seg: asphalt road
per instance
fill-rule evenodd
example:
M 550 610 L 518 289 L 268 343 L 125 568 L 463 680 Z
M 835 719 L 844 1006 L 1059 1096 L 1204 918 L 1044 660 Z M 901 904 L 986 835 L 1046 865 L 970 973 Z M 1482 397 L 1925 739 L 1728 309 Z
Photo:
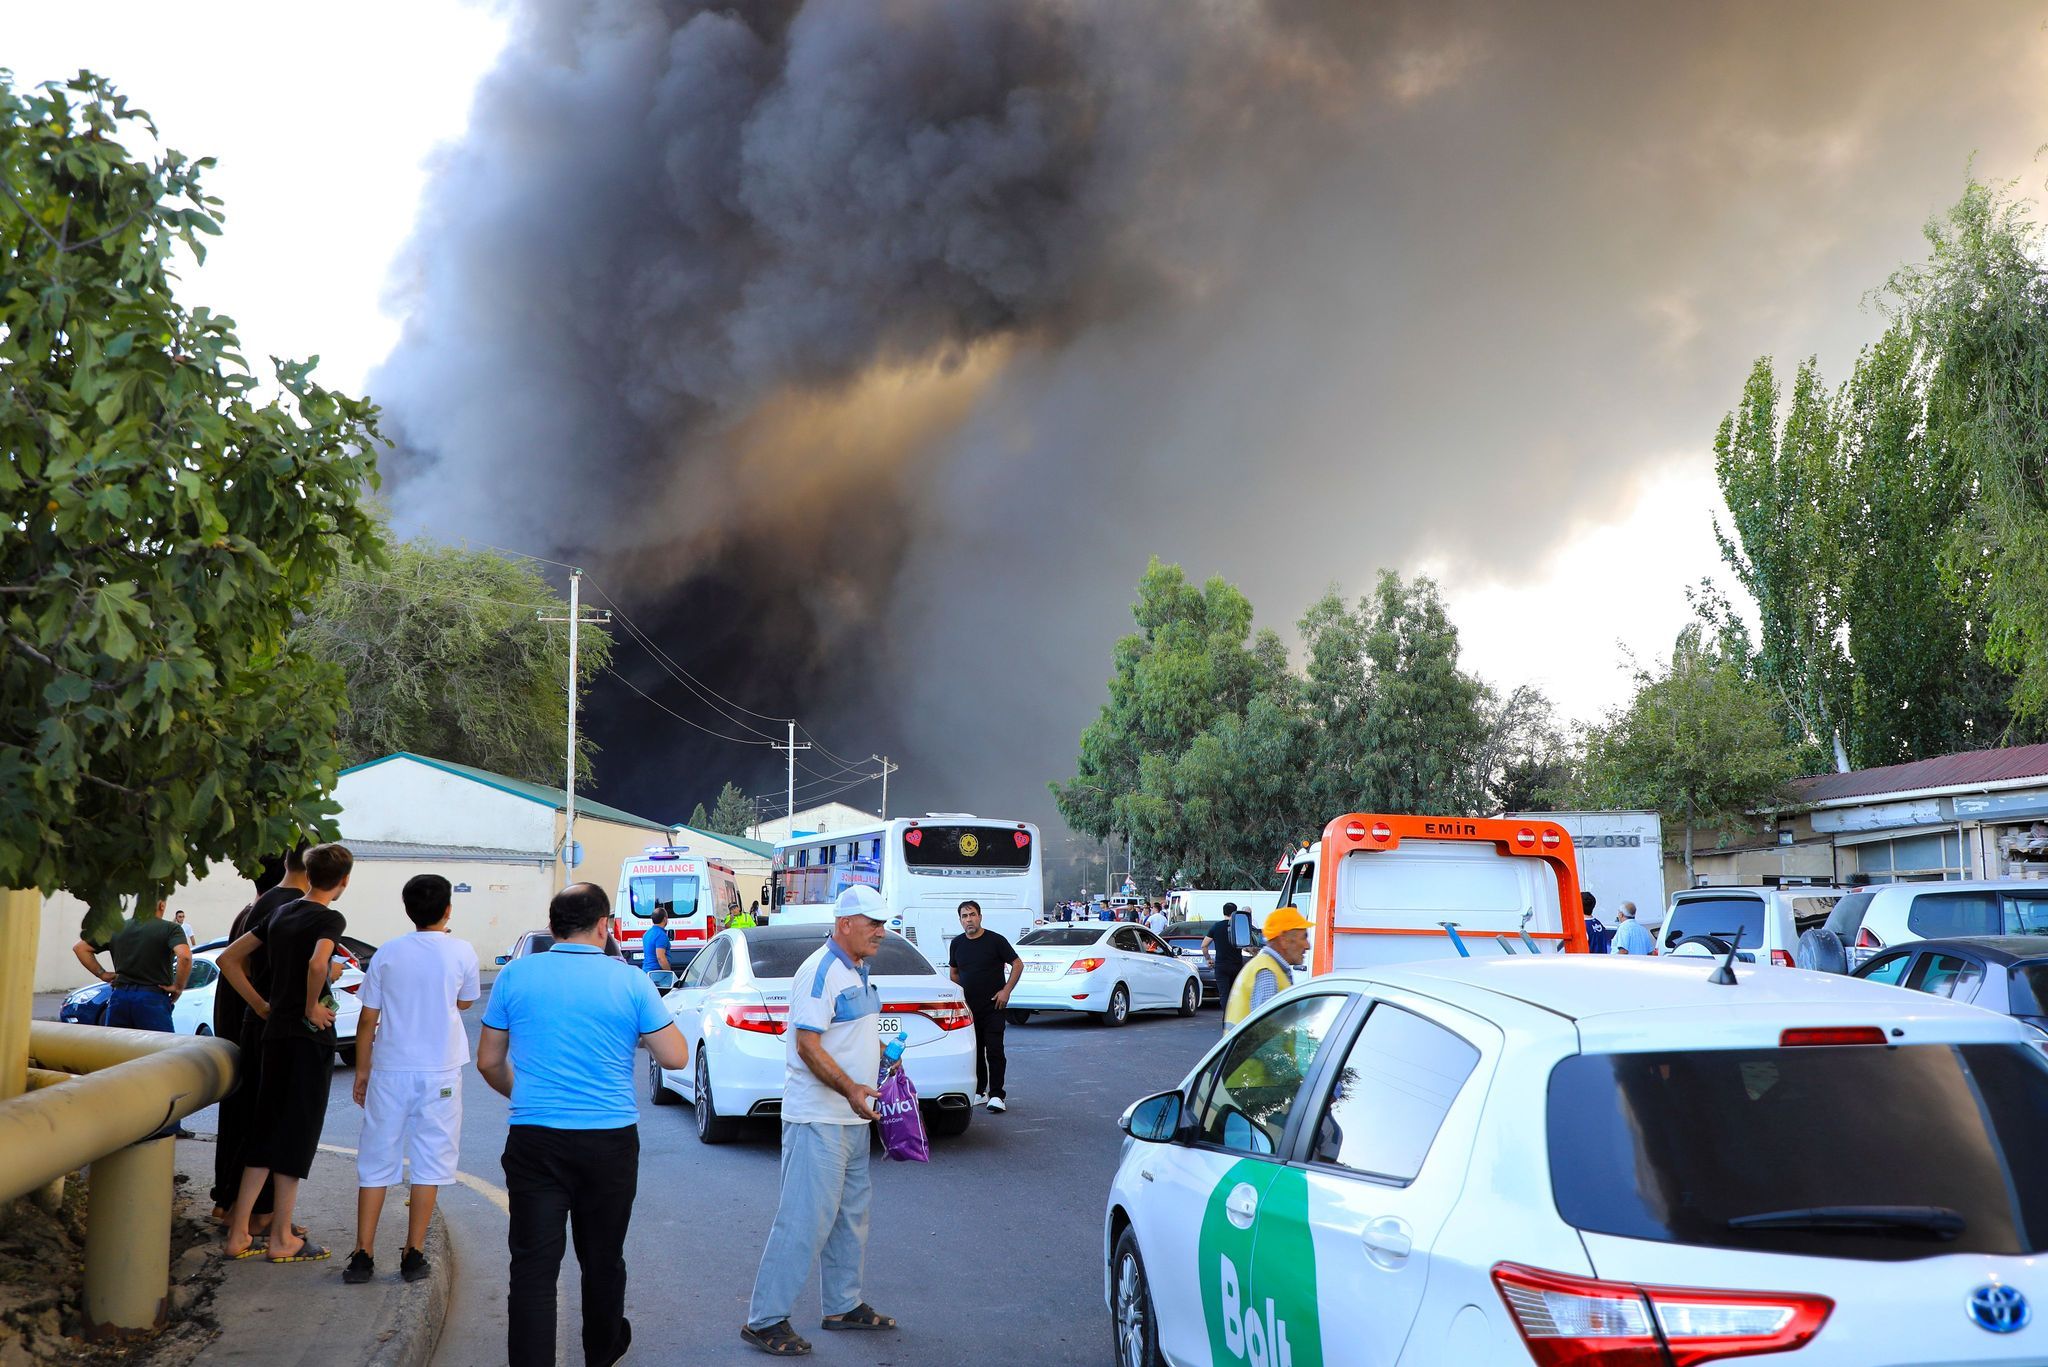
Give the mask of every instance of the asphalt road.
M 866 1271 L 865 1297 L 904 1326 L 894 1334 L 813 1333 L 820 1314 L 814 1277 L 793 1322 L 815 1345 L 814 1362 L 902 1367 L 966 1363 L 1051 1367 L 1112 1362 L 1101 1284 L 1101 1209 L 1120 1147 L 1114 1120 L 1132 1099 L 1175 1084 L 1218 1034 L 1220 1016 L 1212 1006 L 1191 1017 L 1140 1015 L 1120 1029 L 1042 1016 L 1008 1031 L 1011 1111 L 998 1117 L 981 1111 L 961 1138 L 936 1141 L 929 1166 L 875 1161 L 875 1193 Z M 778 1192 L 778 1128 L 765 1123 L 731 1146 L 700 1145 L 686 1105 L 650 1105 L 641 1056 L 639 1194 L 629 1239 L 627 1312 L 636 1330 L 631 1362 L 676 1362 L 710 1367 L 766 1361 L 737 1337 Z M 454 1301 L 434 1367 L 483 1367 L 504 1362 L 505 1219 L 495 1202 L 507 1105 L 471 1070 L 467 1075 L 462 1170 L 475 1181 L 443 1195 L 458 1262 Z M 353 1148 L 361 1116 L 348 1094 L 349 1070 L 338 1069 L 323 1142 Z M 580 1361 L 574 1251 L 565 1259 L 558 1352 L 563 1362 Z M 402 1216 L 395 1204 L 385 1215 L 387 1243 Z M 474 1041 L 482 1004 L 468 1013 Z

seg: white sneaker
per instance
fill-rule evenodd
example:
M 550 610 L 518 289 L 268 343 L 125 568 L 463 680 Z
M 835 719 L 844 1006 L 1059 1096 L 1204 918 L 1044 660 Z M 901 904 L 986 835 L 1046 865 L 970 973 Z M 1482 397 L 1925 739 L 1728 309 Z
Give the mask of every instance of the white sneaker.
M 1006 1103 L 1002 1097 L 989 1097 L 986 1104 L 988 1110 L 995 1113 L 1001 1113 L 1007 1110 Z
M 987 1105 L 991 1099 L 986 1094 L 976 1093 L 971 1100 L 971 1105 L 978 1108 Z

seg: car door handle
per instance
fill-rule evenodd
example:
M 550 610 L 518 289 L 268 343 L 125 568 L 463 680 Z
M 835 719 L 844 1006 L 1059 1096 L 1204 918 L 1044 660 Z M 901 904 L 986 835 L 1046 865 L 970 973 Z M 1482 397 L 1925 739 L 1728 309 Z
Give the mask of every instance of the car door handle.
M 1361 1239 L 1368 1252 L 1368 1256 L 1375 1264 L 1385 1268 L 1397 1267 L 1408 1259 L 1412 1251 L 1412 1239 L 1404 1223 L 1394 1217 L 1383 1217 L 1368 1223 L 1361 1233 Z
M 1250 1228 L 1255 1219 L 1258 1202 L 1257 1192 L 1250 1185 L 1241 1183 L 1233 1189 L 1226 1202 L 1226 1213 L 1231 1222 L 1239 1228 Z

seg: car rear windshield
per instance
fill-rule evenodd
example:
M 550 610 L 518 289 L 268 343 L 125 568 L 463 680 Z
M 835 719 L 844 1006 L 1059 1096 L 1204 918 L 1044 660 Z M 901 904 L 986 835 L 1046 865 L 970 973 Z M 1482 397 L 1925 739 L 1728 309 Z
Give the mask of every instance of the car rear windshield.
M 1908 927 L 1915 936 L 1924 939 L 2011 934 L 2048 934 L 2048 888 L 2038 891 L 1980 890 L 1915 894 L 1908 913 Z
M 1847 944 L 1854 943 L 1867 910 L 1875 895 L 1868 891 L 1846 894 L 1837 902 L 1825 923 L 1825 928 Z
M 1075 947 L 1094 944 L 1105 934 L 1105 928 L 1098 926 L 1094 928 L 1067 928 L 1034 930 L 1023 935 L 1017 943 L 1021 946 Z
M 1730 940 L 1740 931 L 1740 948 L 1753 949 L 1761 944 L 1764 921 L 1764 902 L 1753 896 L 1687 898 L 1676 904 L 1662 926 L 1663 946 L 1668 949 L 1687 936 L 1704 935 Z
M 823 927 L 818 938 L 802 937 L 747 938 L 747 948 L 753 974 L 757 979 L 789 979 L 804 961 L 819 948 L 824 938 Z M 872 975 L 930 975 L 935 971 L 918 949 L 898 935 L 891 933 L 885 937 L 877 953 L 865 963 Z
M 1029 832 L 998 826 L 922 825 L 905 830 L 901 838 L 904 863 L 912 869 L 959 868 L 984 868 L 1022 871 L 1031 867 L 1032 845 Z
M 1580 1055 L 1564 1060 L 1551 1073 L 1548 1100 L 1548 1136 L 1555 1203 L 1566 1222 L 1588 1232 L 1687 1245 L 1885 1261 L 1959 1252 L 2028 1256 L 2048 1246 L 2048 1167 L 2037 1160 L 2048 1140 L 2048 1060 L 2020 1045 L 1910 1046 L 1863 1046 Z

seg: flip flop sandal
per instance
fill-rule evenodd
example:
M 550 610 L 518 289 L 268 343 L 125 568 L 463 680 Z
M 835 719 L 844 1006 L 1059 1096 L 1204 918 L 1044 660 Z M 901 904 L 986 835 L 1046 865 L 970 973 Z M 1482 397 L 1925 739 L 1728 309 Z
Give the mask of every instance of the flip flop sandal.
M 776 1356 L 791 1356 L 808 1355 L 812 1350 L 811 1345 L 793 1332 L 788 1319 L 759 1330 L 743 1326 L 740 1337 L 763 1352 Z
M 331 1257 L 331 1250 L 308 1241 L 304 1243 L 298 1253 L 282 1257 L 270 1256 L 267 1260 L 274 1264 L 299 1263 L 325 1260 Z
M 864 1302 L 842 1315 L 826 1317 L 821 1323 L 822 1328 L 829 1331 L 848 1330 L 894 1330 L 898 1323 L 892 1318 L 880 1314 Z
M 252 1242 L 250 1247 L 240 1252 L 228 1253 L 224 1255 L 230 1260 L 243 1260 L 264 1255 L 267 1249 L 266 1244 L 262 1241 Z

